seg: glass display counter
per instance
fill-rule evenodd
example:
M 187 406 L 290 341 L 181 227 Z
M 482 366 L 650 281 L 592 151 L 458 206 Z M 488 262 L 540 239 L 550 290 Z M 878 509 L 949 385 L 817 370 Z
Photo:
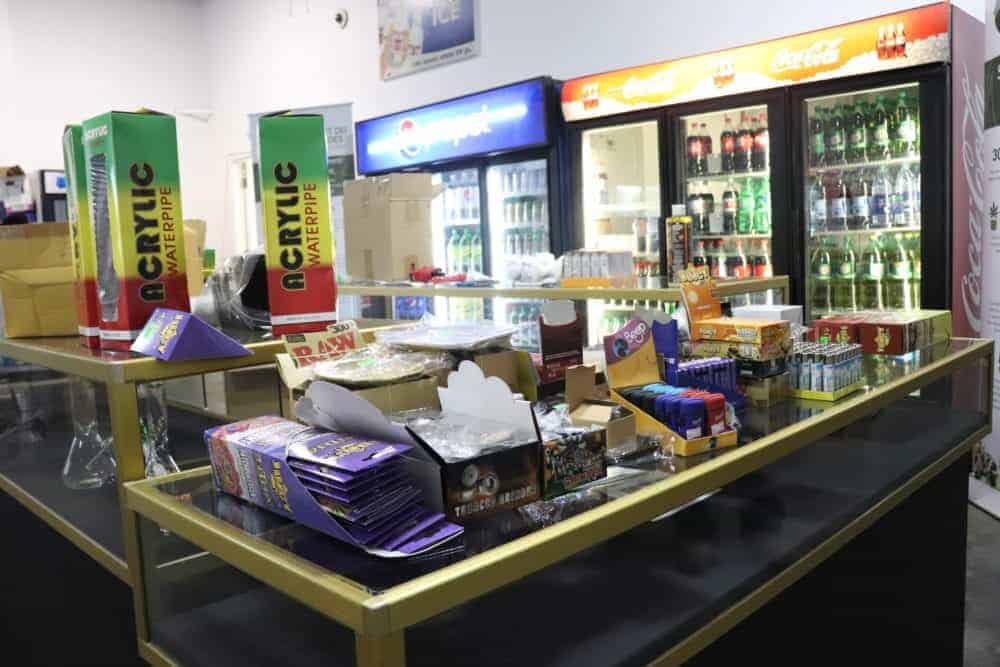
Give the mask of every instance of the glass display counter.
M 200 438 L 206 428 L 233 420 L 225 400 L 214 405 L 205 398 L 207 377 L 225 383 L 225 373 L 240 372 L 238 383 L 248 390 L 248 373 L 270 363 L 272 369 L 263 391 L 272 393 L 270 404 L 278 408 L 286 403 L 279 395 L 280 384 L 273 370 L 274 355 L 283 350 L 282 344 L 258 334 L 227 332 L 251 349 L 251 355 L 237 358 L 167 363 L 132 353 L 84 349 L 77 338 L 0 339 L 0 489 L 124 582 L 131 585 L 130 566 L 137 554 L 128 554 L 125 536 L 132 527 L 122 524 L 121 483 L 161 473 L 205 464 L 208 459 Z M 382 321 L 360 321 L 363 332 L 389 323 Z
M 740 447 L 687 458 L 653 454 L 612 468 L 609 478 L 587 489 L 468 525 L 464 536 L 432 552 L 404 560 L 381 560 L 214 490 L 208 467 L 126 485 L 126 506 L 139 530 L 133 533 L 142 566 L 137 588 L 137 626 L 142 656 L 155 665 L 477 665 L 543 664 L 550 665 L 682 664 L 739 639 L 738 625 L 789 603 L 797 586 L 843 564 L 839 557 L 904 514 L 920 495 L 951 489 L 936 501 L 934 544 L 913 550 L 907 539 L 928 539 L 922 526 L 878 546 L 883 555 L 902 548 L 907 558 L 941 575 L 914 588 L 937 589 L 936 638 L 953 637 L 958 609 L 958 646 L 961 651 L 961 600 L 964 593 L 964 492 L 972 445 L 991 430 L 992 341 L 957 339 L 902 357 L 867 357 L 864 390 L 834 404 L 787 401 L 769 408 L 750 408 Z M 836 635 L 847 620 L 863 617 L 864 626 L 891 639 L 896 619 L 909 634 L 914 627 L 870 604 L 869 615 L 831 609 L 848 582 L 838 572 L 812 600 L 830 612 L 810 626 Z M 796 638 L 778 640 L 770 627 L 765 642 L 776 655 Z M 832 635 L 822 650 L 831 655 L 852 643 Z M 892 572 L 914 572 L 917 566 L 888 568 L 876 574 L 893 583 Z M 949 642 L 939 642 L 944 660 L 925 664 L 954 664 Z M 894 590 L 884 598 L 899 602 L 905 591 Z M 919 634 L 908 642 L 922 651 Z M 808 618 L 798 609 L 787 618 Z M 864 645 L 870 656 L 882 649 Z

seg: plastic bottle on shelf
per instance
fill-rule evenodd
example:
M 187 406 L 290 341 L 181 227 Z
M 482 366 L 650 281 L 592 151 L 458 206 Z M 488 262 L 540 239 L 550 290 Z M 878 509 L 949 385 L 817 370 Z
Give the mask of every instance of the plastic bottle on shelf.
M 741 119 L 737 134 L 737 143 L 734 158 L 734 165 L 735 171 L 745 172 L 750 170 L 752 162 L 752 155 L 754 142 L 753 129 L 751 125 L 748 113 L 745 111 L 741 113 Z
M 730 116 L 726 115 L 724 122 L 724 126 L 720 136 L 721 170 L 725 173 L 730 173 L 734 171 L 734 160 L 736 149 L 737 135 Z
M 858 307 L 857 258 L 851 236 L 844 237 L 842 246 L 837 255 L 833 273 L 834 284 L 833 297 L 834 307 L 839 311 L 856 311 Z
M 864 102 L 858 101 L 852 107 L 848 107 L 847 126 L 847 161 L 853 163 L 864 162 L 867 158 L 867 125 Z
M 825 238 L 821 238 L 812 255 L 810 263 L 810 270 L 812 282 L 812 295 L 811 302 L 813 314 L 825 314 L 833 311 L 833 300 L 831 279 L 832 263 L 829 247 Z
M 761 178 L 757 180 L 755 188 L 756 192 L 752 225 L 752 233 L 765 235 L 770 234 L 771 216 L 770 191 L 770 184 L 768 178 Z
M 914 309 L 921 309 L 921 291 L 922 263 L 920 243 L 920 235 L 917 233 L 909 233 L 906 239 L 906 246 L 910 261 L 911 271 L 911 304 Z
M 754 268 L 754 277 L 773 277 L 773 267 L 769 247 L 769 243 L 766 239 L 759 242 L 759 252 L 755 259 Z
M 751 277 L 747 260 L 741 240 L 737 239 L 735 242 L 735 247 L 731 256 L 733 269 L 729 274 L 735 278 L 746 278 Z
M 706 123 L 702 122 L 700 126 L 700 137 L 702 144 L 702 148 L 699 159 L 700 164 L 699 169 L 699 174 L 703 175 L 708 174 L 708 158 L 713 152 L 713 144 L 711 136 L 708 132 Z
M 702 219 L 702 233 L 710 233 L 710 219 L 715 210 L 715 203 L 714 196 L 707 180 L 701 181 L 700 190 L 701 196 L 704 202 L 704 211 Z
M 748 177 L 744 179 L 739 195 L 736 224 L 736 232 L 739 234 L 750 234 L 753 227 L 754 213 L 756 202 L 752 179 Z
M 913 176 L 907 165 L 903 164 L 898 168 L 891 197 L 891 223 L 893 227 L 908 227 L 914 225 L 915 186 Z
M 716 256 L 716 265 L 718 268 L 718 278 L 729 278 L 733 277 L 730 270 L 729 257 L 727 252 L 725 242 L 721 240 L 715 240 Z
M 475 220 L 479 220 L 480 215 L 479 210 L 480 197 L 478 185 L 472 185 L 467 188 L 468 195 L 470 198 L 469 208 L 470 214 L 470 219 Z
M 462 260 L 462 232 L 460 228 L 453 228 L 448 245 L 447 264 L 446 268 L 448 273 L 457 273 L 461 272 Z
M 917 227 L 921 226 L 922 203 L 921 194 L 921 182 L 920 165 L 918 161 L 911 165 L 912 170 L 914 190 L 913 225 Z
M 608 177 L 606 167 L 603 161 L 599 161 L 596 166 L 595 172 L 596 188 L 598 204 L 604 206 L 610 203 L 608 183 Z M 516 180 L 515 185 L 516 188 Z
M 723 234 L 733 234 L 736 229 L 739 193 L 733 178 L 729 178 L 726 183 L 724 191 L 722 195 L 722 210 Z
M 696 267 L 702 266 L 706 266 L 708 262 L 705 250 L 705 242 L 700 240 L 696 241 L 694 251 L 691 260 L 692 265 Z
M 696 176 L 701 175 L 701 154 L 704 147 L 699 131 L 699 127 L 697 123 L 693 122 L 689 124 L 689 129 L 686 140 L 687 156 L 687 176 Z
M 761 111 L 757 118 L 756 126 L 754 132 L 754 142 L 752 152 L 752 166 L 753 170 L 758 171 L 767 170 L 769 167 L 769 128 L 768 128 L 766 111 Z
M 906 90 L 899 93 L 891 116 L 892 120 L 891 125 L 892 132 L 891 137 L 891 149 L 894 158 L 914 157 L 919 154 L 917 147 L 917 121 L 915 117 L 914 108 L 910 103 Z
M 826 124 L 826 133 L 825 137 L 826 145 L 826 165 L 839 165 L 845 162 L 846 135 L 845 126 L 845 113 L 843 105 L 837 105 L 831 109 Z
M 471 269 L 481 273 L 483 270 L 483 256 L 481 238 L 479 231 L 473 233 L 472 244 L 472 254 Z
M 849 226 L 856 229 L 863 229 L 869 227 L 871 223 L 870 206 L 870 186 L 864 169 L 857 169 L 851 174 L 847 184 L 849 200 Z
M 695 234 L 702 234 L 706 233 L 707 226 L 707 215 L 705 209 L 705 200 L 702 196 L 698 182 L 693 182 L 688 185 L 687 210 L 687 215 L 691 217 L 692 232 Z
M 867 124 L 868 131 L 867 144 L 867 160 L 872 161 L 878 161 L 887 159 L 891 156 L 890 147 L 889 118 L 885 102 L 885 96 L 879 95 L 876 99 L 875 104 L 870 107 Z
M 829 219 L 829 201 L 827 197 L 827 193 L 826 186 L 821 176 L 818 176 L 813 178 L 808 191 L 808 203 L 810 214 L 810 233 L 823 232 L 828 229 Z
M 860 280 L 859 307 L 863 309 L 874 310 L 883 310 L 885 306 L 883 290 L 883 284 L 885 276 L 883 259 L 884 255 L 878 235 L 871 235 L 862 251 L 861 266 L 859 270 Z
M 848 191 L 843 172 L 837 172 L 832 186 L 832 190 L 828 191 L 829 197 L 829 219 L 828 223 L 830 229 L 839 231 L 848 229 Z
M 876 170 L 871 184 L 870 212 L 872 228 L 885 228 L 889 226 L 891 209 L 889 198 L 893 189 L 887 168 L 883 165 Z
M 905 245 L 902 234 L 892 234 L 890 245 L 886 252 L 888 261 L 888 274 L 884 280 L 885 288 L 885 304 L 887 308 L 907 310 L 912 308 L 912 269 L 910 259 L 910 254 Z
M 809 162 L 811 167 L 821 167 L 825 164 L 826 132 L 826 109 L 822 107 L 816 107 L 813 111 L 812 115 L 809 119 Z

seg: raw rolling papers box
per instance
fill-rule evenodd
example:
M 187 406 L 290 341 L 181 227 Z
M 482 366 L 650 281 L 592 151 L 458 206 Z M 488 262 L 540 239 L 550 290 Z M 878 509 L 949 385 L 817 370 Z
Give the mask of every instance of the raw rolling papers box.
M 96 263 L 97 294 L 100 311 L 100 341 L 102 347 L 127 350 L 155 309 L 159 307 L 189 311 L 178 163 L 176 129 L 174 117 L 149 111 L 133 113 L 110 112 L 83 122 L 83 136 L 90 218 L 93 226 Z
M 76 308 L 81 343 L 90 348 L 98 348 L 100 344 L 100 313 L 96 284 L 97 262 L 93 231 L 87 197 L 86 174 L 86 164 L 82 139 L 82 126 L 70 125 L 65 128 L 63 136 L 64 165 L 68 183 L 67 202 L 72 256 L 74 269 Z
M 326 144 L 322 115 L 276 114 L 262 117 L 259 122 L 262 200 L 264 215 L 268 293 L 274 335 L 321 331 L 337 319 L 333 228 L 331 219 Z

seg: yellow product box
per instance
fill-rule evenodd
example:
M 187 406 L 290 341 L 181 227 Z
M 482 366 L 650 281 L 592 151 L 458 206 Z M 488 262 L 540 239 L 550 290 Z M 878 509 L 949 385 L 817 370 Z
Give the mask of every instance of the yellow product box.
M 691 346 L 691 355 L 698 358 L 717 357 L 727 357 L 750 361 L 768 361 L 786 357 L 792 341 L 787 339 L 783 341 L 764 344 L 711 340 L 692 341 Z
M 693 322 L 691 326 L 691 337 L 693 341 L 705 340 L 752 344 L 762 346 L 770 346 L 779 345 L 790 338 L 790 324 L 786 321 L 775 321 L 735 318 L 716 317 Z

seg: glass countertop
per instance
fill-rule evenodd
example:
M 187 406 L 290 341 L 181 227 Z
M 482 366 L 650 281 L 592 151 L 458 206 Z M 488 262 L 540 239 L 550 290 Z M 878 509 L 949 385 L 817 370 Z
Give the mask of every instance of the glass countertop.
M 591 509 L 613 501 L 637 490 L 673 476 L 687 474 L 709 461 L 726 457 L 740 448 L 717 450 L 694 457 L 677 457 L 653 454 L 611 468 L 613 476 L 584 490 L 571 493 L 551 501 L 540 501 L 525 508 L 499 513 L 467 526 L 464 536 L 426 554 L 402 560 L 379 559 L 324 535 L 215 490 L 208 474 L 158 484 L 157 490 L 210 516 L 235 526 L 252 536 L 275 545 L 303 559 L 350 580 L 363 590 L 375 594 L 501 545 Z M 980 342 L 969 339 L 956 339 L 900 357 L 865 356 L 866 388 L 834 404 L 788 400 L 767 408 L 748 407 L 747 426 L 741 433 L 740 447 L 817 416 L 834 405 L 838 407 L 864 396 L 882 386 L 967 349 Z M 950 403 L 954 398 L 949 387 L 947 395 L 933 399 Z M 959 386 L 954 388 L 957 396 L 964 389 Z M 927 390 L 929 396 L 939 385 Z

